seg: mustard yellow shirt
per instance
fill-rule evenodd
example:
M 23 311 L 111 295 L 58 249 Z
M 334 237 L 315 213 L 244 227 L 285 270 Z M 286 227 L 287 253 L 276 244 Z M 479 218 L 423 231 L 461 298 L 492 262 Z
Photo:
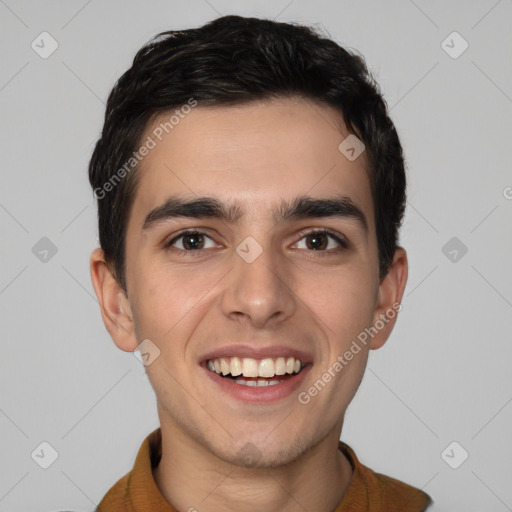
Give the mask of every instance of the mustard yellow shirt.
M 423 512 L 432 502 L 431 498 L 423 491 L 397 480 L 375 472 L 360 463 L 352 449 L 340 440 L 339 448 L 348 459 L 353 469 L 353 475 L 346 493 L 341 502 L 333 512 Z M 166 500 L 157 486 L 153 476 L 152 469 L 158 465 L 161 457 L 161 431 L 160 427 L 147 436 L 139 450 L 133 469 L 119 480 L 107 493 L 98 506 L 95 512 L 177 512 Z

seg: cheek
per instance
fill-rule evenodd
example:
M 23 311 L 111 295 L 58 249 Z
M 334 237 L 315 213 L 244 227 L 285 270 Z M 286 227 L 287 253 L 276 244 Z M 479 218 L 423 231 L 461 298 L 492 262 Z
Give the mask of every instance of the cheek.
M 367 271 L 347 267 L 346 269 L 329 272 L 304 275 L 301 280 L 301 289 L 300 296 L 306 298 L 305 302 L 314 313 L 324 324 L 328 328 L 326 332 L 333 343 L 340 344 L 350 343 L 352 339 L 372 321 L 375 304 L 375 285 L 372 281 Z
M 171 270 L 163 266 L 160 268 L 148 269 L 138 277 L 134 290 L 136 298 L 136 306 L 134 314 L 134 319 L 136 330 L 142 337 L 152 339 L 165 350 L 175 352 L 179 350 L 179 339 L 188 339 L 190 333 L 186 332 L 199 315 L 203 314 L 204 305 L 209 301 L 208 291 L 212 289 L 216 279 L 212 276 L 204 276 L 199 273 Z

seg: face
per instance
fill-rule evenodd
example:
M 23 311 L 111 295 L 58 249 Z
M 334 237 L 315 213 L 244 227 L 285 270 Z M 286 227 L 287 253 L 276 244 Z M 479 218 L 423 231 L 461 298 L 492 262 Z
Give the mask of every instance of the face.
M 104 320 L 116 344 L 124 350 L 134 350 L 143 339 L 161 352 L 145 369 L 156 394 L 161 427 L 187 437 L 210 453 L 234 464 L 268 466 L 287 463 L 332 433 L 339 435 L 344 413 L 356 391 L 365 368 L 370 344 L 359 343 L 359 351 L 348 361 L 343 357 L 358 338 L 400 296 L 406 283 L 403 268 L 398 280 L 393 272 L 380 282 L 373 206 L 364 153 L 352 162 L 337 147 L 349 135 L 334 109 L 297 98 L 260 102 L 234 107 L 195 107 L 145 156 L 140 169 L 141 177 L 129 219 L 126 240 L 126 298 L 108 275 L 110 299 L 104 299 Z M 172 197 L 175 205 L 209 197 L 222 208 L 198 210 L 188 216 L 173 216 L 177 208 L 160 208 Z M 391 319 L 372 341 L 374 349 L 385 341 L 394 323 Z M 320 201 L 310 209 L 300 208 L 297 197 Z M 168 115 L 148 125 L 145 139 Z M 343 198 L 345 203 L 326 203 L 322 201 Z M 101 286 L 93 275 L 97 292 Z

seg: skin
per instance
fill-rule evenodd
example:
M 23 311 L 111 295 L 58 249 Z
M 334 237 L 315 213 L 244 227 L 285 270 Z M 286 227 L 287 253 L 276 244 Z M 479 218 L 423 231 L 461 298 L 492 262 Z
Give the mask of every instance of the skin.
M 126 242 L 127 296 L 117 284 L 99 248 L 91 254 L 91 276 L 106 327 L 118 348 L 131 352 L 147 337 L 160 348 L 160 356 L 145 369 L 156 394 L 163 439 L 161 460 L 153 475 L 163 495 L 176 509 L 270 511 L 332 511 L 341 501 L 353 476 L 349 462 L 338 449 L 345 411 L 362 379 L 370 349 L 379 349 L 389 337 L 397 317 L 391 318 L 372 340 L 306 406 L 297 401 L 297 392 L 275 403 L 257 404 L 244 403 L 218 392 L 198 364 L 198 357 L 211 349 L 245 340 L 261 346 L 276 344 L 296 347 L 313 355 L 313 365 L 300 390 L 307 390 L 350 346 L 360 333 L 401 300 L 407 280 L 407 257 L 404 248 L 398 248 L 387 276 L 380 281 L 374 212 L 364 153 L 352 163 L 337 148 L 348 132 L 335 109 L 300 98 L 289 98 L 229 107 L 196 107 L 143 159 L 140 182 L 129 219 Z M 239 204 L 245 216 L 236 225 L 213 219 L 170 219 L 145 232 L 141 230 L 144 217 L 173 193 L 188 199 L 204 195 Z M 367 235 L 356 220 L 349 218 L 310 218 L 273 224 L 272 213 L 276 204 L 304 194 L 326 199 L 335 193 L 347 196 L 365 213 L 369 230 Z M 200 228 L 207 236 L 202 254 L 196 257 L 164 249 L 164 244 L 185 228 Z M 308 243 L 312 238 L 300 233 L 306 228 L 330 228 L 345 236 L 351 245 L 346 250 L 324 234 L 327 248 L 315 251 Z M 249 235 L 263 247 L 263 253 L 249 265 L 234 250 Z M 240 454 L 247 442 L 259 457 L 253 465 Z M 185 240 L 181 237 L 173 246 L 183 251 Z M 161 120 L 157 119 L 147 129 L 146 137 Z

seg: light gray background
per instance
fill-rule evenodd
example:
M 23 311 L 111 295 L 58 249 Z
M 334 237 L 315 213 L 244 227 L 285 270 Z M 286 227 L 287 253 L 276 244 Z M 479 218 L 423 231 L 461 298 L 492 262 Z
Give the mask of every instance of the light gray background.
M 245 1 L 213 0 L 125 2 L 117 1 L 30 1 L 0 0 L 0 108 L 1 178 L 0 201 L 1 253 L 0 278 L 1 343 L 0 374 L 0 511 L 92 510 L 111 486 L 130 469 L 143 438 L 158 425 L 154 395 L 138 359 L 117 349 L 104 328 L 89 276 L 89 254 L 97 244 L 96 207 L 87 179 L 87 163 L 101 128 L 107 94 L 141 45 L 159 31 L 197 26 L 220 15 L 233 13 L 314 24 L 341 44 L 362 51 L 383 89 L 406 152 L 409 172 L 409 202 L 401 240 L 409 253 L 410 273 L 399 321 L 386 347 L 372 353 L 363 383 L 349 410 L 342 436 L 367 466 L 425 489 L 436 501 L 433 511 L 512 511 L 512 342 L 512 237 L 511 115 L 512 111 L 512 1 L 369 1 L 299 0 Z M 45 471 L 32 460 L 31 453 L 44 440 L 58 452 L 58 459 Z M 50 33 L 60 47 L 44 60 L 30 46 L 43 30 Z M 440 455 L 455 440 L 470 454 L 458 469 L 452 469 Z M 469 43 L 469 48 L 455 60 L 440 45 L 455 30 Z M 44 264 L 31 249 L 43 237 L 48 237 L 59 251 Z M 441 250 L 454 235 L 469 251 L 454 263 Z M 450 454 L 455 462 L 461 456 L 458 448 Z M 460 50 L 460 39 L 446 43 Z

